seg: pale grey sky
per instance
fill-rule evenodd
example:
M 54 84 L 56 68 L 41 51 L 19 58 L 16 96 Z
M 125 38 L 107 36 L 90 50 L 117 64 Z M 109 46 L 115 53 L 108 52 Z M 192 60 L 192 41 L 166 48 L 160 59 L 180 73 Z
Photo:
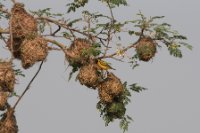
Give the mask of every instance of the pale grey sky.
M 128 81 L 129 84 L 133 83 L 137 83 L 149 89 L 139 94 L 134 94 L 132 98 L 132 102 L 128 107 L 128 114 L 133 117 L 134 121 L 129 127 L 128 133 L 200 133 L 200 109 L 199 105 L 200 97 L 200 63 L 199 59 L 200 55 L 199 37 L 200 19 L 199 14 L 200 10 L 199 6 L 200 2 L 196 0 L 129 0 L 129 7 L 121 7 L 114 12 L 115 17 L 122 20 L 136 17 L 136 13 L 140 10 L 147 16 L 166 15 L 165 22 L 172 24 L 173 28 L 184 34 L 188 37 L 188 42 L 194 46 L 193 52 L 183 48 L 183 59 L 176 59 L 169 55 L 165 48 L 159 50 L 152 63 L 142 63 L 137 69 L 133 70 L 126 64 L 121 64 L 113 61 L 113 66 L 117 68 L 116 75 L 120 77 L 122 81 Z M 118 121 L 112 123 L 107 127 L 104 126 L 104 121 L 99 117 L 99 113 L 96 109 L 97 98 L 98 96 L 97 91 L 91 90 L 79 85 L 79 83 L 72 80 L 69 82 L 67 81 L 69 70 L 65 71 L 66 67 L 64 64 L 64 57 L 62 53 L 53 52 L 48 55 L 47 63 L 46 61 L 41 72 L 38 77 L 31 86 L 31 90 L 27 93 L 23 100 L 17 108 L 16 115 L 19 127 L 19 133 L 78 133 L 82 132 L 87 133 L 121 133 L 118 125 Z M 19 0 L 25 3 L 27 8 L 34 10 L 41 8 L 50 7 L 55 11 L 65 12 L 66 0 L 33 0 Z M 23 90 L 38 67 L 38 64 L 26 72 L 26 78 L 20 78 L 19 83 L 15 88 L 20 92 Z M 96 11 L 103 11 L 103 9 L 97 5 L 94 2 L 88 6 L 89 10 Z M 16 64 L 20 64 L 18 60 Z

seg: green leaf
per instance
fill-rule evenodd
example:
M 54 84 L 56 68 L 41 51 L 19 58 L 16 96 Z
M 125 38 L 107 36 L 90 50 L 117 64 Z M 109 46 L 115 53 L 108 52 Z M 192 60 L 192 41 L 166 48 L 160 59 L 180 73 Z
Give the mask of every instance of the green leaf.
M 71 35 L 67 32 L 62 32 L 63 36 L 66 37 L 71 37 Z
M 67 13 L 73 12 L 77 11 L 75 10 L 81 7 L 84 7 L 88 2 L 88 0 L 73 0 L 75 1 L 66 5 L 68 8 Z
M 129 130 L 128 129 L 128 128 L 130 121 L 129 121 L 124 117 L 120 122 L 120 127 L 123 131 L 123 133 L 124 133 Z
M 73 75 L 77 70 L 78 72 L 79 66 L 78 64 L 72 64 L 72 70 L 69 75 L 68 81 L 70 81 Z
M 113 121 L 113 117 L 108 115 L 109 114 L 107 114 L 103 116 L 103 118 L 105 122 L 105 126 L 108 126 L 109 123 Z
M 150 18 L 153 20 L 158 19 L 161 19 L 165 17 L 166 16 L 155 16 Z
M 168 49 L 170 53 L 170 55 L 173 55 L 175 57 L 182 58 L 182 53 L 180 49 L 178 48 L 181 47 L 177 44 L 173 44 L 175 43 L 171 44 L 168 46 Z
M 117 6 L 123 5 L 126 6 L 128 5 L 127 0 L 98 0 L 101 1 L 105 1 L 110 3 L 111 5 L 112 3 L 112 7 Z
M 11 95 L 11 98 L 13 96 L 17 97 L 21 97 L 15 92 L 14 91 Z
M 58 13 L 51 13 L 51 8 L 46 8 L 44 9 L 40 9 L 37 11 L 31 11 L 30 9 L 30 12 L 34 15 L 36 15 L 40 17 L 42 16 L 53 17 L 57 16 L 61 16 L 64 14 Z
M 97 48 L 99 47 L 93 46 L 91 48 L 87 49 L 83 49 L 82 51 L 82 55 L 85 57 L 90 57 L 91 55 L 96 57 L 97 56 L 101 54 L 101 50 L 99 49 Z
M 67 25 L 71 27 L 74 26 L 72 25 L 78 22 L 82 21 L 82 18 L 77 18 L 79 19 L 75 19 L 69 22 L 68 23 Z
M 180 42 L 178 43 L 184 46 L 190 50 L 194 49 L 193 48 L 192 46 L 185 42 Z
M 40 21 L 39 26 L 39 30 L 42 34 L 45 30 L 46 23 L 44 21 Z
M 132 117 L 131 117 L 127 115 L 127 119 L 131 121 L 133 121 Z
M 15 75 L 25 77 L 25 73 L 24 75 L 23 72 L 20 70 L 22 69 L 14 69 Z
M 131 35 L 135 34 L 135 31 L 128 31 L 129 35 Z
M 187 37 L 186 37 L 182 35 L 175 35 L 171 38 L 176 39 L 183 40 L 187 40 Z
M 145 88 L 137 85 L 137 83 L 133 83 L 135 84 L 130 85 L 130 89 L 133 91 L 138 92 L 138 93 L 144 90 L 148 90 Z

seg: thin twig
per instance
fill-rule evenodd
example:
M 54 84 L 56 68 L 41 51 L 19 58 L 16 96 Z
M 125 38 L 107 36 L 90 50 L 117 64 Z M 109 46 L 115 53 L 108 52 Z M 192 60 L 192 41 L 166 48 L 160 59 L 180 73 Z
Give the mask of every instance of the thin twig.
M 55 35 L 52 37 L 57 38 L 65 38 L 67 40 L 73 40 L 71 37 L 73 36 L 65 36 L 59 35 Z M 44 37 L 51 37 L 53 36 L 50 34 L 45 34 L 40 36 Z
M 48 47 L 48 51 L 49 50 L 61 51 L 63 49 L 52 47 Z
M 107 48 L 112 48 L 110 47 L 106 46 L 102 39 L 99 39 L 102 45 Z
M 131 48 L 136 48 L 136 44 L 138 43 L 140 39 L 139 38 L 136 42 L 129 46 L 123 49 L 122 48 L 122 52 L 125 52 Z M 116 51 L 115 53 L 108 55 L 104 55 L 100 57 L 98 57 L 98 59 L 109 58 L 111 58 L 118 54 Z
M 60 48 L 61 48 L 65 55 L 72 57 L 73 57 L 73 56 L 67 49 L 65 45 L 61 43 L 56 41 L 57 40 L 52 40 L 48 38 L 45 38 L 46 41 L 51 43 L 54 44 Z
M 56 20 L 50 18 L 44 17 L 38 17 L 35 19 L 50 21 L 48 22 L 54 23 L 54 24 L 59 26 L 70 31 L 73 37 L 75 37 L 75 36 L 73 32 L 75 32 L 83 35 L 88 37 L 88 34 L 84 32 L 79 31 L 79 30 L 72 28 L 65 23 L 62 23 Z M 100 39 L 100 37 L 96 36 L 91 36 L 96 38 L 99 39 Z M 107 40 L 102 38 L 101 38 L 102 40 Z
M 46 22 L 49 28 L 51 36 L 53 34 L 52 29 L 52 28 L 49 22 L 48 21 Z
M 42 61 L 36 73 L 31 80 L 22 94 L 18 99 L 14 106 L 13 107 L 14 110 L 18 104 L 21 100 L 22 98 L 30 88 L 30 86 L 39 73 L 42 67 L 43 63 L 43 61 Z
M 13 16 L 11 13 L 9 27 L 10 41 L 11 54 L 11 58 L 10 61 L 12 62 L 14 58 L 14 54 L 13 41 L 13 37 L 12 26 L 12 22 Z
M 112 9 L 112 8 L 109 1 L 107 2 L 110 12 L 111 16 L 111 20 L 113 24 L 115 22 L 114 15 Z
M 9 30 L 6 30 L 0 29 L 0 34 L 9 34 Z
M 56 36 L 54 35 L 61 30 L 61 26 L 58 25 L 58 29 L 52 33 L 52 36 Z
M 105 57 L 107 53 L 107 52 L 109 49 L 109 45 L 112 38 L 111 36 L 112 32 L 111 34 L 112 30 L 112 27 L 115 22 L 114 16 L 113 13 L 112 8 L 109 1 L 107 1 L 107 4 L 109 8 L 112 20 L 111 18 L 111 22 L 108 32 L 107 42 L 106 47 L 104 54 Z
M 0 36 L 0 37 L 7 46 L 7 42 L 5 38 L 1 33 Z
M 66 50 L 66 46 L 64 44 L 60 43 L 55 40 L 50 39 L 48 38 L 44 38 L 46 41 L 51 43 L 54 44 L 59 47 L 64 51 Z
M 124 62 L 122 59 L 114 58 L 116 57 L 110 57 L 113 59 L 117 61 Z
M 44 34 L 40 36 L 47 37 L 52 37 L 52 36 L 52 34 Z M 63 36 L 61 35 L 54 35 L 53 37 L 58 38 L 63 38 Z

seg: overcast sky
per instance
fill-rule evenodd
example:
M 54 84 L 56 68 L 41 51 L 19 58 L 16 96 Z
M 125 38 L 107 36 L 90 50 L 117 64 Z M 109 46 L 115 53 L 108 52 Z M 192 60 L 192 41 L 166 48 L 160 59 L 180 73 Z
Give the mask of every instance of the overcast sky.
M 200 133 L 200 108 L 199 104 L 200 98 L 200 74 L 199 70 L 200 66 L 200 52 L 199 39 L 200 19 L 199 15 L 200 11 L 200 2 L 197 0 L 129 0 L 129 6 L 116 9 L 114 13 L 115 17 L 122 20 L 134 18 L 140 9 L 147 16 L 163 15 L 166 16 L 165 21 L 173 25 L 172 27 L 188 37 L 188 42 L 194 46 L 193 52 L 183 48 L 183 59 L 176 59 L 169 55 L 165 48 L 159 49 L 157 54 L 153 61 L 149 63 L 141 63 L 141 66 L 132 71 L 128 64 L 121 64 L 116 62 L 112 62 L 113 66 L 118 70 L 114 73 L 124 81 L 128 81 L 128 84 L 137 83 L 149 89 L 139 94 L 134 94 L 132 98 L 132 102 L 128 107 L 127 113 L 134 118 L 134 122 L 130 125 L 128 133 Z M 97 91 L 88 89 L 73 80 L 67 81 L 69 70 L 65 71 L 66 67 L 63 54 L 58 52 L 53 52 L 48 55 L 48 58 L 43 67 L 39 75 L 32 85 L 30 90 L 25 96 L 17 108 L 16 115 L 19 127 L 19 133 L 81 133 L 120 133 L 119 125 L 118 121 L 112 123 L 107 127 L 104 126 L 104 121 L 99 117 L 99 113 L 96 109 L 97 98 L 98 96 Z M 20 0 L 20 2 L 24 2 L 27 8 L 33 10 L 50 7 L 57 12 L 65 12 L 66 0 L 28 0 Z M 34 67 L 25 72 L 27 78 L 20 78 L 16 89 L 19 93 L 24 89 L 40 64 L 36 64 Z M 96 11 L 100 11 L 104 12 L 102 8 L 94 2 L 88 6 L 89 10 Z M 5 56 L 5 53 L 0 52 L 1 56 Z M 15 61 L 16 64 L 20 64 L 19 61 Z

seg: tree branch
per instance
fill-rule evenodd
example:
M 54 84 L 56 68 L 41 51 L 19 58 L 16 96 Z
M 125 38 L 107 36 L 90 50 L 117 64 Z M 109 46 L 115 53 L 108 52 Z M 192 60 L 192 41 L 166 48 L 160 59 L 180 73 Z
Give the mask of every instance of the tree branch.
M 61 48 L 65 55 L 72 57 L 74 56 L 69 52 L 68 51 L 65 45 L 61 43 L 56 41 L 57 40 L 52 40 L 48 38 L 44 38 L 46 41 L 51 43 L 54 44 L 60 48 Z
M 61 30 L 61 26 L 58 25 L 58 29 L 52 33 L 52 36 L 56 36 L 54 35 Z
M 66 50 L 66 46 L 64 44 L 60 43 L 55 40 L 50 39 L 48 38 L 44 38 L 46 41 L 56 45 L 57 46 L 63 50 L 64 53 Z
M 136 41 L 136 42 L 129 46 L 123 49 L 122 48 L 122 52 L 125 52 L 131 48 L 136 48 L 136 44 L 139 42 L 140 38 Z M 98 57 L 98 59 L 109 58 L 111 58 L 118 54 L 116 51 L 115 53 L 108 55 L 104 55 L 100 57 Z
M 0 28 L 0 34 L 9 34 L 9 30 L 5 30 Z
M 41 20 L 45 20 L 55 24 L 56 25 L 57 25 L 65 29 L 69 30 L 72 34 L 74 37 L 73 32 L 75 32 L 81 34 L 88 37 L 89 36 L 91 36 L 98 39 L 107 40 L 102 38 L 101 38 L 97 36 L 88 35 L 87 33 L 79 31 L 79 30 L 69 27 L 66 23 L 62 23 L 56 20 L 50 18 L 44 17 L 38 17 L 35 19 Z
M 25 94 L 30 88 L 30 86 L 39 73 L 42 67 L 43 63 L 43 61 L 42 61 L 39 67 L 39 68 L 36 73 L 31 80 L 22 94 L 18 99 L 14 106 L 13 107 L 14 110 L 18 104 L 21 100 L 22 98 Z
M 9 26 L 10 42 L 11 53 L 11 57 L 10 62 L 11 60 L 11 63 L 14 58 L 14 52 L 13 43 L 13 39 L 12 26 L 12 20 L 13 16 L 12 18 L 13 15 L 11 14 Z
M 1 34 L 0 35 L 0 40 L 1 38 L 6 45 L 7 43 L 6 38 Z
M 108 34 L 106 48 L 104 54 L 105 57 L 107 53 L 107 52 L 109 49 L 109 45 L 112 38 L 111 37 L 112 32 L 111 34 L 112 30 L 112 27 L 115 22 L 114 16 L 113 13 L 112 8 L 109 1 L 107 1 L 107 4 L 109 8 L 111 16 L 111 24 L 108 31 Z

